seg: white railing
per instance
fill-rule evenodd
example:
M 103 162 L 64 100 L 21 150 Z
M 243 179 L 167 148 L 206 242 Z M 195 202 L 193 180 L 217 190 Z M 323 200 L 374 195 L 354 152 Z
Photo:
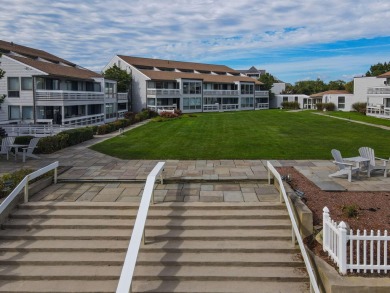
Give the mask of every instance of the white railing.
M 256 109 L 269 109 L 269 103 L 257 103 L 256 105 Z
M 219 104 L 217 103 L 215 104 L 204 104 L 203 107 L 203 111 L 219 111 Z
M 67 126 L 79 126 L 97 124 L 104 123 L 104 114 L 96 114 L 98 115 L 83 116 L 68 118 L 63 119 L 63 124 Z
M 237 96 L 239 95 L 239 91 L 237 90 L 203 90 L 203 95 L 206 96 Z
M 131 285 L 139 250 L 142 240 L 145 245 L 145 226 L 150 203 L 154 204 L 154 188 L 156 177 L 160 175 L 161 184 L 163 184 L 163 180 L 162 173 L 165 162 L 159 162 L 150 173 L 147 178 L 145 185 L 144 190 L 137 215 L 134 226 L 121 274 L 116 291 L 116 293 L 126 293 L 131 292 Z
M 11 203 L 12 203 L 19 193 L 24 189 L 24 203 L 28 202 L 28 196 L 29 182 L 34 179 L 52 170 L 54 170 L 54 182 L 56 185 L 57 181 L 57 169 L 59 165 L 58 161 L 29 174 L 25 176 L 22 180 L 0 205 L 0 215 L 4 212 L 9 205 Z
M 89 101 L 93 100 L 100 101 L 104 101 L 104 93 L 98 92 L 71 91 L 53 90 L 49 91 L 45 90 L 37 90 L 36 93 L 36 101 Z
M 279 185 L 280 191 L 280 202 L 285 202 L 290 219 L 292 223 L 292 240 L 294 245 L 296 239 L 299 245 L 302 256 L 310 279 L 311 289 L 316 293 L 320 293 L 320 291 L 316 279 L 314 271 L 309 258 L 306 251 L 300 232 L 291 204 L 284 187 L 282 179 L 280 175 L 271 163 L 267 160 L 268 176 L 269 185 L 271 182 L 271 175 L 276 179 Z
M 382 118 L 390 118 L 390 107 L 384 107 L 384 105 L 368 105 L 366 109 L 366 113 L 368 116 L 372 116 Z
M 128 100 L 128 93 L 117 93 L 118 100 Z
M 149 105 L 147 106 L 149 109 L 154 111 L 157 112 L 160 110 L 161 111 L 173 110 L 177 109 L 177 105 L 175 104 L 176 105 L 166 106 L 157 106 Z
M 25 135 L 33 136 L 37 137 L 52 136 L 70 128 L 68 127 L 58 125 L 46 124 L 31 124 L 27 125 L 19 124 L 10 124 L 8 125 L 1 125 L 1 126 L 6 132 L 8 136 L 27 136 Z
M 239 109 L 239 105 L 237 104 L 221 104 L 221 110 L 237 110 Z
M 269 91 L 255 91 L 255 97 L 269 97 Z
M 147 89 L 147 95 L 162 96 L 179 96 L 180 94 L 180 89 Z
M 390 94 L 390 86 L 385 86 L 387 87 L 372 87 L 367 89 L 367 94 Z
M 157 109 L 157 113 L 160 115 L 162 113 L 175 113 L 175 110 L 173 109 Z
M 330 218 L 329 209 L 324 206 L 323 213 L 323 250 L 327 252 L 331 258 L 338 266 L 341 274 L 346 274 L 348 270 L 353 273 L 354 269 L 358 274 L 362 269 L 365 274 L 369 269 L 372 274 L 375 270 L 378 274 L 382 272 L 386 274 L 390 268 L 390 264 L 388 264 L 388 251 L 390 240 L 386 229 L 383 234 L 378 230 L 376 236 L 372 229 L 369 235 L 365 229 L 361 235 L 360 230 L 357 230 L 355 236 L 352 229 L 348 229 L 346 223 L 342 221 L 338 224 Z M 348 244 L 349 246 L 349 254 L 348 251 Z

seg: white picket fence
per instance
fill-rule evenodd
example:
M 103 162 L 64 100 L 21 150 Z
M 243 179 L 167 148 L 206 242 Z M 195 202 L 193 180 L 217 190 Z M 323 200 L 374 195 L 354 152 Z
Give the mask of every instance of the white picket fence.
M 360 273 L 361 271 L 365 273 L 387 273 L 390 268 L 388 261 L 388 253 L 390 237 L 386 229 L 383 234 L 378 230 L 375 236 L 372 229 L 369 234 L 365 229 L 362 234 L 358 229 L 355 235 L 352 229 L 348 229 L 346 223 L 342 221 L 338 224 L 330 218 L 329 209 L 324 206 L 323 213 L 323 249 L 337 265 L 341 274 L 346 274 L 347 271 Z

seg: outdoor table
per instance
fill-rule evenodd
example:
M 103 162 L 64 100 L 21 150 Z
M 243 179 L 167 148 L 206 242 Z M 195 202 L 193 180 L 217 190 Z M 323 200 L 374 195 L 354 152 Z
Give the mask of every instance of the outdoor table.
M 15 152 L 15 158 L 14 158 L 16 162 L 16 159 L 19 148 L 29 147 L 27 146 L 29 145 L 21 144 L 10 144 L 9 146 L 8 144 L 7 155 L 7 160 L 9 160 L 9 154 L 12 149 L 13 148 Z
M 359 169 L 359 172 L 362 171 L 362 166 L 366 166 L 368 167 L 367 165 L 370 161 L 370 159 L 359 156 L 355 156 L 357 157 L 343 158 L 344 161 L 346 161 L 352 162 L 356 163 L 356 167 L 360 168 Z M 369 177 L 369 172 L 368 175 Z

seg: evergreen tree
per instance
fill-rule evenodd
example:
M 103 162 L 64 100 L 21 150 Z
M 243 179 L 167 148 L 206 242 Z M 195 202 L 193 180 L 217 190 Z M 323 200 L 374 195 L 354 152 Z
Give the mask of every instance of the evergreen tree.
M 382 65 L 382 63 L 378 63 L 374 65 L 371 66 L 369 71 L 367 71 L 366 76 L 377 76 L 390 71 L 390 62 L 388 63 L 384 62 Z
M 131 82 L 132 78 L 131 74 L 127 73 L 127 71 L 125 70 L 120 69 L 115 63 L 114 66 L 108 69 L 103 73 L 104 77 L 117 81 L 117 88 L 118 92 L 128 92 Z

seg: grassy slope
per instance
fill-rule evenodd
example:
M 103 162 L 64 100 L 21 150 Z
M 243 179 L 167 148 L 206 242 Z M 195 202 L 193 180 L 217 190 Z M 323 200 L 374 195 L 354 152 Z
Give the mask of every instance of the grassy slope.
M 233 112 L 225 113 L 209 113 L 197 114 L 197 117 L 190 117 L 159 123 L 153 122 L 133 130 L 120 137 L 114 138 L 91 147 L 95 150 L 124 159 L 331 159 L 330 150 L 337 147 L 345 157 L 358 155 L 357 149 L 361 146 L 370 146 L 374 148 L 377 156 L 390 156 L 389 131 L 323 116 L 315 115 L 309 112 L 289 112 L 277 110 L 262 111 Z

